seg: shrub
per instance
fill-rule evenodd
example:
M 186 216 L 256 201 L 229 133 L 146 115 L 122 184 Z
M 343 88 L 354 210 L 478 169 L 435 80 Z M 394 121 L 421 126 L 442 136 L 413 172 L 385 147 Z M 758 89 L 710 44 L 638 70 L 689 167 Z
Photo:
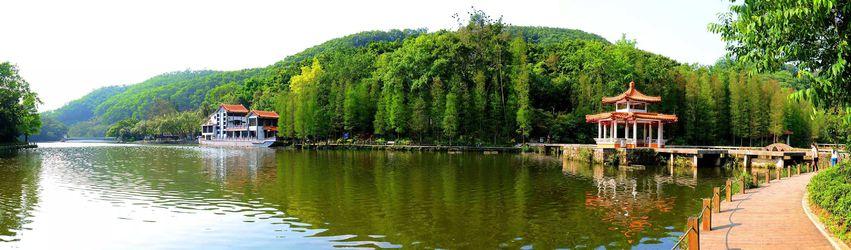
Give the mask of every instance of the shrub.
M 693 163 L 691 158 L 689 157 L 682 157 L 676 156 L 678 157 L 674 157 L 673 165 L 676 167 L 688 167 L 692 166 Z
M 627 161 L 632 164 L 654 165 L 657 164 L 657 158 L 656 151 L 652 149 L 646 148 L 636 148 L 638 149 L 627 150 Z
M 412 145 L 412 141 L 409 139 L 399 139 L 401 140 L 397 140 L 396 144 L 399 145 Z
M 747 189 L 754 188 L 758 187 L 758 183 L 755 182 L 758 180 L 755 180 L 753 174 L 752 176 L 750 172 L 743 172 L 739 177 L 739 179 L 744 180 L 744 182 L 746 186 Z
M 377 144 L 382 145 L 386 143 L 386 140 L 382 138 L 378 138 L 380 139 L 376 139 L 375 142 Z
M 808 196 L 811 204 L 824 211 L 821 217 L 827 228 L 839 238 L 847 243 L 851 243 L 851 163 L 847 162 L 843 162 L 835 167 L 825 169 L 813 177 L 808 187 Z
M 577 158 L 583 160 L 592 161 L 593 159 L 594 149 L 590 148 L 580 148 L 579 150 L 578 148 Z

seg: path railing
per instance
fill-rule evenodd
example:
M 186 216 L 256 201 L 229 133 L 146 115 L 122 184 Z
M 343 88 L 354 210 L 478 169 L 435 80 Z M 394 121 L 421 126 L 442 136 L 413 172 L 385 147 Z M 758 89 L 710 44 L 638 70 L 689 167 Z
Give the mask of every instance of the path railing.
M 713 187 L 713 193 L 711 198 L 703 198 L 700 212 L 695 216 L 688 217 L 686 225 L 687 227 L 683 235 L 678 238 L 672 249 L 700 249 L 700 245 L 699 240 L 701 231 L 712 231 L 712 213 L 720 213 L 721 202 L 720 197 L 723 192 L 725 195 L 725 202 L 732 202 L 733 190 L 733 183 L 737 184 L 741 187 L 738 191 L 742 194 L 746 194 L 748 187 L 745 178 L 734 178 L 726 180 L 724 187 Z M 802 171 L 809 172 L 816 171 L 819 169 L 809 164 L 803 165 L 799 164 L 785 168 L 776 168 L 776 177 L 775 181 L 781 180 L 782 172 L 786 172 L 786 178 L 791 177 L 794 175 L 800 175 Z M 759 186 L 760 174 L 754 171 L 750 180 L 754 186 Z M 765 183 L 769 183 L 772 179 L 770 169 L 765 175 Z

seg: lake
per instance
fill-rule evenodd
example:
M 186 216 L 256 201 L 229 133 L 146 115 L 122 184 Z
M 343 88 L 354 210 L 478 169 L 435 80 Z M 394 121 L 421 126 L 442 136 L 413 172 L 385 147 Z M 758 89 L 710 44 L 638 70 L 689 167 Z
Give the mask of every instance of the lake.
M 0 158 L 0 248 L 127 249 L 206 249 L 257 248 L 318 249 L 352 247 L 375 248 L 559 248 L 670 248 L 681 233 L 687 217 L 699 211 L 700 199 L 710 196 L 712 187 L 721 185 L 731 171 L 721 168 L 701 168 L 696 178 L 689 169 L 678 169 L 672 174 L 668 167 L 627 168 L 597 165 L 532 154 L 503 154 L 370 151 L 315 151 L 108 144 L 44 143 L 38 148 Z

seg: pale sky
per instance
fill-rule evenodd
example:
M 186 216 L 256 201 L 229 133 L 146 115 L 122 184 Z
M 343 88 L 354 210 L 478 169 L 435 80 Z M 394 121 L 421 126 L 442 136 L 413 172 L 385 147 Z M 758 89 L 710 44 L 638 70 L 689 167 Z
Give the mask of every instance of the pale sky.
M 5 20 L 0 39 L 0 61 L 10 61 L 18 66 L 22 75 L 43 100 L 42 111 L 54 109 L 101 86 L 134 84 L 161 73 L 189 69 L 233 70 L 266 66 L 302 50 L 330 39 L 362 31 L 413 28 L 426 28 L 430 31 L 455 28 L 454 13 L 466 14 L 473 6 L 495 17 L 501 15 L 508 24 L 572 28 L 598 34 L 611 41 L 619 39 L 622 33 L 635 40 L 639 48 L 666 56 L 685 63 L 711 64 L 724 55 L 724 44 L 718 36 L 707 31 L 707 24 L 716 21 L 718 13 L 727 10 L 728 0 L 652 0 L 582 1 L 578 0 L 514 1 L 429 0 L 417 1 L 335 1 L 319 0 L 297 1 L 183 1 L 149 0 L 145 1 L 55 0 L 4 0 L 0 7 L 0 15 Z

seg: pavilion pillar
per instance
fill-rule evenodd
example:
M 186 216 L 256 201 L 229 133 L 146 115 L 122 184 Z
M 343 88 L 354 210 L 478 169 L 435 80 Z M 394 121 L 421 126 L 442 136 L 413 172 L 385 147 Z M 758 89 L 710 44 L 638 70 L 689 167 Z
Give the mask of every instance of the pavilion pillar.
M 660 148 L 663 144 L 663 123 L 660 121 L 658 125 L 658 135 L 657 142 Z
M 597 129 L 598 127 L 598 134 L 597 138 L 602 138 L 602 126 L 600 122 L 596 123 L 598 124 Z
M 633 125 L 633 135 L 632 133 L 633 141 L 634 145 L 637 146 L 638 144 L 637 137 L 638 131 L 637 122 L 634 122 Z
M 630 130 L 629 121 L 625 121 L 624 129 L 624 133 L 623 137 L 624 139 L 628 139 L 630 134 Z
M 648 131 L 649 133 L 648 137 L 651 141 L 653 138 L 653 130 L 652 126 L 653 124 L 652 122 L 648 124 L 648 129 L 649 127 Z
M 617 125 L 618 122 L 615 120 L 613 120 L 612 127 L 612 138 L 618 138 Z

